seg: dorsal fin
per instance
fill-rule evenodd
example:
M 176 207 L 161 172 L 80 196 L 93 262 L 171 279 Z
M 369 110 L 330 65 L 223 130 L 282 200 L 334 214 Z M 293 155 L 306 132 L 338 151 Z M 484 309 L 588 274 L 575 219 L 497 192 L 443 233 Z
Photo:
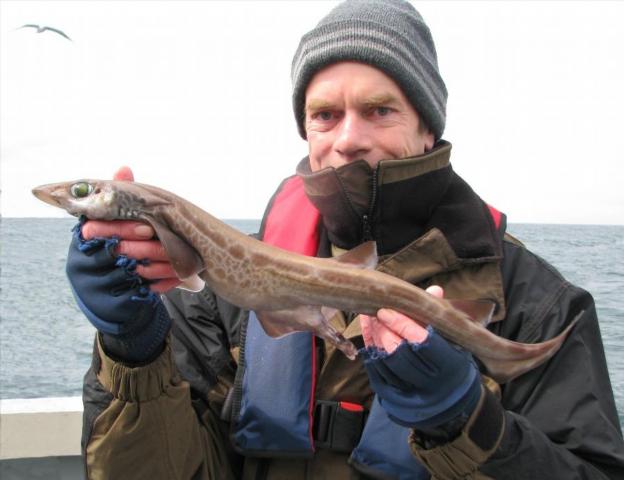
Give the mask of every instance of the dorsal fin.
M 485 327 L 490 323 L 493 314 L 496 306 L 495 302 L 488 300 L 473 300 L 449 299 L 448 301 L 454 308 L 467 314 L 472 321 Z
M 378 261 L 376 242 L 372 241 L 368 241 L 332 259 L 333 260 L 343 264 L 357 267 L 365 269 L 373 270 L 376 268 Z

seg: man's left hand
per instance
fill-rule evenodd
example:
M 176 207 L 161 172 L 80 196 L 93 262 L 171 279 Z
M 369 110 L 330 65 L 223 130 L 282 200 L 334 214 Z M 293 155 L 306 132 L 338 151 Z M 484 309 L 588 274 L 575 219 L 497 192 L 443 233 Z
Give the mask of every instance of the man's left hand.
M 391 353 L 405 340 L 415 343 L 422 343 L 428 337 L 428 330 L 412 319 L 400 313 L 390 309 L 380 309 L 375 317 L 364 315 L 360 315 L 361 327 L 364 341 L 366 346 L 376 346 L 384 349 L 386 352 Z M 435 285 L 426 289 L 426 292 L 438 298 L 443 298 L 444 292 L 441 287 Z
M 401 425 L 418 429 L 429 430 L 452 423 L 456 425 L 458 420 L 467 420 L 477 404 L 481 394 L 481 384 L 479 372 L 469 353 L 445 340 L 432 327 L 424 328 L 414 320 L 398 312 L 387 309 L 380 309 L 376 317 L 360 316 L 365 348 L 359 351 L 363 357 L 372 388 L 377 394 L 380 402 L 392 420 Z M 426 290 L 441 299 L 444 290 L 435 286 Z

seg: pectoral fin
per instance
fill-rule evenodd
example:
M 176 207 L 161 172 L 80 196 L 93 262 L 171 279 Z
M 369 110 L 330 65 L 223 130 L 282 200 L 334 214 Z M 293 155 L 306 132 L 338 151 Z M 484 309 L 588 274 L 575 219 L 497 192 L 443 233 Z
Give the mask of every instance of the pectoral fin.
M 182 283 L 176 288 L 181 288 L 181 289 L 193 292 L 198 292 L 202 290 L 205 286 L 205 282 L 196 274 L 192 275 L 192 276 L 182 280 Z
M 184 280 L 190 279 L 198 273 L 204 268 L 202 260 L 199 254 L 182 238 L 172 231 L 169 227 L 152 217 L 147 216 L 144 220 L 148 221 L 155 231 L 164 248 L 179 279 Z M 194 285 L 199 285 L 195 280 Z
M 276 338 L 297 331 L 313 331 L 315 324 L 319 323 L 320 319 L 317 315 L 320 315 L 320 309 L 306 306 L 302 306 L 295 309 L 287 310 L 276 310 L 256 312 L 256 315 L 267 335 Z

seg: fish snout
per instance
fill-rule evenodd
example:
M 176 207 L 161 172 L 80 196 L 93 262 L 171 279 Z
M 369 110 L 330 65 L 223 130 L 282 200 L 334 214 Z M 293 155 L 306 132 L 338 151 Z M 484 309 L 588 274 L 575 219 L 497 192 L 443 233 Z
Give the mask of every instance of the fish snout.
M 33 188 L 32 191 L 33 195 L 40 200 L 53 206 L 57 207 L 61 206 L 60 198 L 61 198 L 56 188 L 52 185 L 43 185 Z

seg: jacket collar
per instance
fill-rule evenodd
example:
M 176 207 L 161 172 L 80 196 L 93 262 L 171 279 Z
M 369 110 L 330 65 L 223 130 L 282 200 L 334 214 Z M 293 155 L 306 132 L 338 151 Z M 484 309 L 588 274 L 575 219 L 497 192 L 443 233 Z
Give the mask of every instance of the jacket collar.
M 440 230 L 456 256 L 464 262 L 496 260 L 502 254 L 501 240 L 504 227 L 498 231 L 488 207 L 452 169 L 450 162 L 451 143 L 441 140 L 431 151 L 423 155 L 405 159 L 380 161 L 374 170 L 363 159 L 335 169 L 331 167 L 315 172 L 310 170 L 308 157 L 304 158 L 297 167 L 297 173 L 303 180 L 306 195 L 319 211 L 330 242 L 340 248 L 348 250 L 367 240 L 375 240 L 380 256 L 396 253 L 434 228 Z

